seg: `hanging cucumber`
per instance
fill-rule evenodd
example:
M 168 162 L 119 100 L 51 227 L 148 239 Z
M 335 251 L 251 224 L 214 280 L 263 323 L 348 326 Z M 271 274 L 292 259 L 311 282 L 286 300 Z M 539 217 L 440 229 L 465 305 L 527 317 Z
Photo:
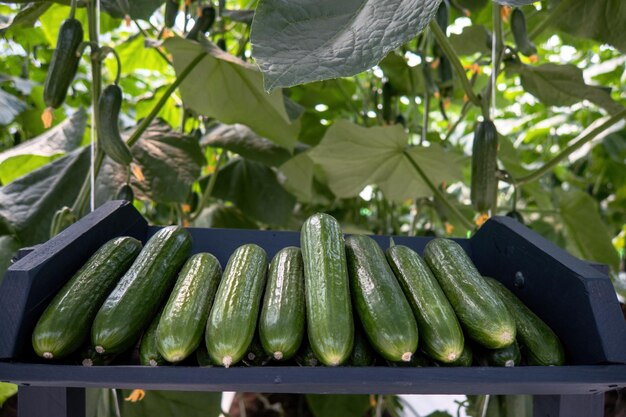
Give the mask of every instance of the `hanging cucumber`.
M 344 240 L 339 223 L 330 215 L 319 213 L 308 218 L 304 223 L 301 230 L 301 246 L 304 265 L 306 312 L 308 339 L 315 356 L 325 365 L 336 366 L 348 359 L 352 350 L 354 334 L 353 320 Z
M 120 237 L 109 241 L 96 251 L 80 269 L 62 288 L 45 310 L 34 329 L 32 337 L 33 348 L 38 355 L 47 359 L 57 359 L 65 356 L 80 348 L 89 335 L 89 328 L 98 310 L 113 288 L 131 265 L 141 250 L 141 242 L 131 237 Z
M 459 244 L 450 239 L 436 238 L 428 243 L 424 250 L 424 259 L 431 269 L 453 308 L 467 336 L 483 346 L 492 349 L 500 348 L 510 345 L 515 340 L 516 330 L 515 322 L 501 298 L 496 294 L 482 277 L 468 256 Z
M 178 0 L 166 0 L 165 4 L 164 19 L 164 23 L 166 28 L 171 28 L 175 25 L 176 19 L 178 15 L 180 6 Z
M 531 41 L 528 35 L 525 17 L 523 11 L 518 8 L 514 8 L 510 17 L 510 23 L 517 50 L 525 56 L 529 57 L 537 54 L 537 48 Z
M 68 90 L 76 74 L 80 59 L 78 52 L 79 47 L 83 40 L 83 29 L 81 23 L 77 20 L 73 18 L 68 18 L 62 24 L 58 34 L 56 48 L 53 53 L 44 86 L 44 102 L 47 107 L 52 108 L 59 108 L 64 101 Z
M 165 359 L 170 362 L 179 362 L 194 352 L 201 342 L 209 313 L 221 276 L 221 267 L 216 257 L 208 253 L 199 253 L 190 257 L 181 269 L 177 281 L 165 306 L 156 333 L 156 341 L 158 350 Z
M 497 200 L 497 196 L 498 180 L 496 176 L 497 167 L 498 133 L 493 122 L 489 120 L 486 120 L 478 123 L 475 129 L 472 151 L 471 172 L 471 198 L 472 204 L 476 210 L 482 213 L 490 210 L 494 210 Z
M 197 40 L 199 34 L 203 34 L 209 31 L 213 24 L 215 20 L 216 14 L 215 10 L 211 5 L 206 7 L 202 8 L 202 14 L 198 16 L 193 26 L 186 36 L 186 39 Z
M 393 108 L 393 100 L 394 90 L 389 82 L 384 82 L 382 86 L 382 113 L 383 121 L 388 124 L 392 124 L 394 111 Z
M 375 350 L 387 360 L 409 362 L 417 349 L 418 339 L 418 329 L 413 312 L 397 280 L 389 266 L 381 249 L 373 239 L 364 235 L 353 235 L 346 239 L 346 255 L 350 280 L 350 287 L 355 307 L 366 334 Z
M 265 351 L 277 360 L 286 360 L 292 357 L 297 351 L 303 338 L 305 327 L 305 312 L 303 263 L 300 249 L 296 247 L 287 247 L 278 252 L 275 256 L 270 265 L 267 282 L 259 323 L 259 335 L 260 341 Z
M 133 157 L 129 148 L 123 140 L 119 131 L 119 116 L 122 100 L 122 90 L 118 85 L 113 84 L 106 87 L 103 91 L 99 99 L 98 108 L 98 113 L 100 118 L 97 130 L 98 132 L 98 143 L 103 152 L 117 163 L 124 165 L 129 165 L 132 161 Z
M 387 249 L 387 259 L 410 303 L 417 321 L 421 340 L 420 347 L 425 353 L 435 360 L 443 362 L 452 362 L 458 359 L 463 350 L 464 342 L 463 334 L 453 309 L 436 279 L 426 264 L 416 252 L 406 246 L 396 245 Z
M 132 346 L 139 338 L 142 332 L 150 323 L 175 280 L 177 272 L 189 255 L 191 248 L 191 236 L 187 230 L 179 226 L 169 226 L 159 230 L 151 237 L 133 264 L 110 294 L 96 315 L 91 330 L 91 341 L 99 353 L 116 353 L 121 352 Z

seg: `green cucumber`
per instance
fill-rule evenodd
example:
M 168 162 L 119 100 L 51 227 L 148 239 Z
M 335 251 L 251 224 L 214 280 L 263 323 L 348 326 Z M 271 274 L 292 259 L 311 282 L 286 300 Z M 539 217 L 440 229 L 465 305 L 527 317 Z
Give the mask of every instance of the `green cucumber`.
M 208 253 L 199 253 L 190 257 L 184 265 L 161 316 L 156 333 L 156 341 L 158 350 L 167 361 L 175 363 L 181 361 L 194 352 L 201 342 L 211 306 L 221 277 L 221 266 L 216 257 Z
M 100 119 L 97 130 L 98 134 L 98 145 L 106 155 L 119 164 L 127 166 L 132 162 L 133 156 L 129 148 L 122 138 L 119 131 L 119 116 L 122 100 L 122 90 L 117 84 L 111 84 L 103 90 L 98 102 L 98 114 Z
M 517 330 L 518 339 L 524 348 L 527 359 L 529 365 L 538 365 L 543 366 L 562 365 L 564 362 L 564 354 L 563 347 L 559 339 L 549 326 L 544 322 L 534 313 L 517 297 L 498 281 L 490 277 L 484 277 L 487 283 L 505 303 L 510 313 L 514 319 Z
M 473 350 L 466 339 L 463 350 L 461 354 L 455 361 L 447 363 L 440 363 L 444 366 L 457 367 L 471 367 L 474 360 Z
M 197 41 L 199 33 L 203 35 L 210 30 L 215 20 L 216 14 L 216 10 L 210 5 L 202 8 L 201 15 L 196 18 L 193 26 L 186 35 L 186 39 Z
M 475 353 L 475 361 L 482 366 L 490 366 L 509 367 L 518 366 L 521 361 L 521 354 L 518 343 L 515 342 L 506 347 L 498 349 L 484 349 L 478 348 Z
M 418 341 L 418 330 L 416 321 L 410 306 L 398 282 L 386 261 L 384 253 L 375 241 L 367 235 L 353 235 L 346 239 L 346 254 L 352 293 L 356 311 L 367 336 L 375 350 L 387 360 L 409 362 L 417 349 Z
M 106 300 L 98 312 L 92 325 L 91 340 L 99 353 L 119 353 L 131 347 L 139 338 L 142 332 L 150 323 L 174 282 L 177 272 L 188 256 L 191 248 L 191 237 L 188 231 L 179 226 L 169 226 L 159 230 L 151 237 L 135 261 Z
M 141 339 L 139 351 L 139 361 L 141 365 L 148 366 L 159 366 L 166 365 L 168 361 L 161 354 L 158 348 L 157 341 L 157 330 L 163 311 L 162 309 L 153 320 L 144 333 Z
M 315 366 L 319 366 L 320 362 L 311 347 L 306 337 L 294 358 L 296 363 L 300 366 L 306 367 L 309 366 L 313 367 Z
M 110 365 L 115 359 L 117 355 L 105 355 L 98 354 L 93 346 L 89 345 L 80 350 L 78 358 L 80 365 L 87 367 L 94 366 L 103 366 Z
M 178 15 L 180 6 L 179 0 L 166 0 L 165 3 L 164 20 L 164 24 L 166 28 L 171 28 L 175 25 L 176 19 Z
M 426 245 L 424 252 L 424 259 L 431 269 L 452 306 L 467 336 L 483 346 L 492 349 L 502 348 L 511 344 L 515 340 L 516 332 L 515 321 L 500 298 L 485 281 L 460 245 L 452 240 L 440 238 L 435 238 Z
M 141 242 L 131 237 L 119 237 L 109 241 L 99 248 L 62 288 L 56 295 L 43 313 L 35 327 L 32 337 L 32 344 L 35 351 L 38 355 L 47 359 L 57 359 L 66 356 L 80 348 L 89 337 L 89 328 L 98 310 L 113 288 L 131 265 L 141 249 Z
M 265 351 L 277 360 L 286 360 L 295 355 L 302 341 L 305 328 L 305 313 L 303 263 L 300 249 L 296 247 L 287 247 L 277 252 L 270 265 L 267 283 L 259 323 L 259 335 L 260 341 Z
M 236 249 L 231 256 L 225 269 L 223 277 L 218 288 L 214 303 L 207 322 L 205 339 L 208 351 L 214 363 L 228 367 L 236 363 L 244 356 L 254 337 L 267 271 L 267 256 L 265 251 L 260 247 L 254 244 L 246 244 Z
M 304 223 L 301 230 L 301 244 L 304 267 L 307 328 L 309 343 L 316 357 L 325 365 L 336 366 L 349 359 L 353 344 L 354 330 L 344 240 L 339 223 L 330 215 L 319 213 L 308 218 Z
M 418 350 L 412 356 L 410 362 L 395 362 L 387 360 L 386 362 L 389 367 L 400 368 L 426 367 L 432 367 L 438 365 L 433 360 L 420 350 Z
M 511 29 L 515 42 L 518 51 L 524 55 L 530 57 L 537 54 L 537 49 L 530 39 L 528 35 L 525 16 L 522 10 L 515 7 L 511 13 L 510 20 Z
M 498 180 L 496 176 L 497 168 L 498 133 L 493 122 L 489 120 L 486 120 L 478 123 L 475 129 L 472 149 L 471 172 L 471 190 L 470 197 L 472 204 L 477 211 L 484 212 L 495 209 L 497 198 Z
M 355 332 L 353 349 L 350 358 L 350 366 L 372 366 L 376 359 L 376 355 L 361 327 L 355 323 Z
M 68 89 L 76 74 L 80 60 L 78 53 L 78 49 L 83 40 L 83 31 L 81 23 L 77 19 L 69 18 L 62 23 L 58 33 L 56 46 L 48 69 L 43 91 L 44 102 L 47 107 L 54 108 L 60 107 L 63 103 L 67 94 Z
M 252 342 L 248 348 L 246 353 L 242 359 L 242 362 L 247 366 L 263 366 L 270 362 L 272 358 L 272 355 L 267 353 L 264 349 L 259 339 L 258 335 L 255 335 Z
M 387 251 L 387 258 L 392 269 L 398 279 L 407 298 L 410 303 L 417 321 L 420 338 L 420 347 L 427 355 L 436 360 L 444 363 L 456 361 L 463 351 L 464 341 L 463 332 L 453 309 L 436 279 L 424 261 L 416 252 L 405 246 L 399 245 L 390 247 Z

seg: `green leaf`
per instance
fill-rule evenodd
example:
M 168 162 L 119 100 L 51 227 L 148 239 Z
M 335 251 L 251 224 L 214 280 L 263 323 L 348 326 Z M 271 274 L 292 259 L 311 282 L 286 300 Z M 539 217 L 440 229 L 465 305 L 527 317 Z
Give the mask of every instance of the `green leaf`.
M 56 126 L 37 137 L 22 143 L 0 154 L 0 180 L 2 184 L 6 184 L 23 175 L 35 169 L 48 163 L 62 155 L 77 148 L 82 140 L 86 125 L 86 112 L 81 108 L 71 116 Z
M 179 98 L 175 95 L 170 95 L 163 106 L 161 108 L 157 116 L 165 121 L 173 128 L 179 128 L 182 121 L 182 115 L 183 109 Z M 155 89 L 154 93 L 137 101 L 135 119 L 139 121 L 150 114 L 157 102 L 160 100 L 167 90 L 167 86 L 162 86 Z
M 463 28 L 461 34 L 452 34 L 449 36 L 449 40 L 457 54 L 462 55 L 472 55 L 476 53 L 489 54 L 490 52 L 491 36 L 485 26 L 479 25 L 471 25 Z
M 0 188 L 0 215 L 15 231 L 15 236 L 23 245 L 32 245 L 48 240 L 49 236 L 49 226 L 55 211 L 62 207 L 72 205 L 88 172 L 90 157 L 89 147 L 85 147 L 74 151 L 67 155 L 29 173 Z
M 286 87 L 313 81 L 354 75 L 373 67 L 391 51 L 417 36 L 426 26 L 437 10 L 441 0 L 352 0 L 315 2 L 307 0 L 261 0 L 257 8 L 251 31 L 253 54 L 265 78 L 265 87 L 269 90 L 279 87 Z
M 395 91 L 401 95 L 405 95 L 414 96 L 423 92 L 424 88 L 424 79 L 421 65 L 413 67 L 409 66 L 406 59 L 402 56 L 392 51 L 381 61 L 379 65 Z
M 605 109 L 612 115 L 622 110 L 623 106 L 616 102 L 611 97 L 610 92 L 603 88 L 589 85 L 584 82 L 582 71 L 574 65 L 560 65 L 549 63 L 537 66 L 522 64 L 510 65 L 507 69 L 519 73 L 522 85 L 526 91 L 532 94 L 548 106 L 567 106 L 575 104 L 584 100 L 588 100 Z
M 131 37 L 122 43 L 115 46 L 115 50 L 119 56 L 122 66 L 122 75 L 133 74 L 138 70 L 145 69 L 162 73 L 166 73 L 169 67 L 167 61 L 161 57 L 155 48 L 145 44 L 146 39 L 141 35 Z M 117 70 L 117 62 L 113 59 L 107 59 L 106 64 L 109 74 L 116 74 Z
M 254 221 L 246 217 L 237 207 L 231 206 L 226 206 L 219 204 L 213 204 L 202 211 L 198 217 L 193 223 L 193 227 L 216 228 L 254 229 L 258 229 L 258 227 Z
M 292 156 L 289 151 L 276 145 L 267 139 L 258 135 L 245 125 L 237 124 L 232 125 L 220 124 L 209 131 L 201 140 L 201 145 L 221 148 L 238 154 L 249 160 L 256 161 L 271 166 L 278 166 L 291 158 Z
M 165 391 L 145 391 L 145 397 L 141 400 L 136 402 L 124 401 L 120 403 L 121 413 L 124 417 L 169 417 L 173 416 L 196 417 L 218 417 L 221 413 L 221 393 L 195 392 Z M 125 399 L 130 395 L 131 391 L 127 390 L 123 390 L 122 395 Z
M 279 169 L 284 177 L 282 184 L 285 189 L 298 198 L 299 201 L 306 202 L 311 202 L 313 198 L 313 190 L 314 164 L 308 153 L 300 153 L 282 164 Z
M 26 104 L 21 100 L 9 93 L 1 89 L 0 90 L 0 125 L 7 125 L 13 121 L 16 116 L 26 109 Z
M 270 168 L 260 163 L 239 158 L 230 162 L 219 171 L 212 196 L 233 202 L 245 215 L 267 224 L 278 226 L 283 226 L 289 221 L 296 199 L 281 186 L 274 171 Z
M 590 38 L 603 43 L 607 43 L 614 46 L 622 52 L 626 54 L 626 36 L 624 36 L 624 28 L 626 28 L 626 3 L 622 0 L 597 0 L 593 1 L 581 0 L 571 0 L 556 20 L 556 26 L 561 30 L 575 36 Z M 558 3 L 553 0 L 551 3 Z
M 288 149 L 292 148 L 297 139 L 300 126 L 298 122 L 292 122 L 286 110 L 282 91 L 278 90 L 268 95 L 263 89 L 261 73 L 253 66 L 223 51 L 213 44 L 204 44 L 179 38 L 170 38 L 164 42 L 164 46 L 171 52 L 177 74 L 183 71 L 192 60 L 202 53 L 207 54 L 180 86 L 181 95 L 186 106 L 207 117 L 214 117 L 224 123 L 244 123 L 260 135 Z
M 62 21 L 69 17 L 70 7 L 59 4 L 55 4 L 42 14 L 39 20 L 45 36 L 52 47 L 56 45 L 58 34 Z M 120 25 L 120 21 L 112 18 L 107 13 L 100 13 L 100 29 L 103 34 L 116 28 Z M 88 24 L 86 8 L 78 8 L 76 12 L 75 18 L 81 22 L 86 40 Z
M 18 390 L 18 386 L 15 384 L 0 382 L 0 407 L 3 407 L 2 406 L 6 400 L 16 394 Z
M 0 28 L 0 36 L 3 36 L 8 31 L 17 27 L 32 27 L 36 23 L 40 16 L 48 10 L 54 3 L 46 1 L 37 2 L 29 3 L 16 14 L 10 24 L 4 27 Z
M 306 400 L 314 417 L 363 417 L 370 406 L 368 395 L 317 395 L 307 394 Z
M 328 130 L 321 143 L 309 153 L 314 162 L 322 166 L 327 176 L 329 187 L 340 198 L 356 196 L 368 185 L 377 184 L 381 189 L 387 198 L 399 202 L 421 196 L 432 196 L 431 190 L 415 171 L 404 153 L 408 143 L 407 133 L 398 125 L 383 127 L 364 128 L 347 121 L 340 120 L 334 123 Z M 461 179 L 460 158 L 443 150 L 440 146 L 432 144 L 428 147 L 411 147 L 408 151 L 415 161 L 435 184 Z
M 571 190 L 566 192 L 561 190 L 558 194 L 560 211 L 567 239 L 578 255 L 584 259 L 602 263 L 609 265 L 613 271 L 617 271 L 619 267 L 619 256 L 611 242 L 611 235 L 600 215 L 597 202 L 585 192 L 577 190 Z

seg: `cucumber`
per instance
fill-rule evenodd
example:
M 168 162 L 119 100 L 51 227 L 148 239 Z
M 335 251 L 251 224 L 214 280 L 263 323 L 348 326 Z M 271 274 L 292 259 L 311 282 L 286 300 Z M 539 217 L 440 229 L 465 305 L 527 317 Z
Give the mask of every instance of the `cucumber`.
M 133 161 L 133 156 L 129 148 L 122 138 L 119 131 L 119 117 L 122 100 L 122 90 L 117 84 L 111 84 L 103 90 L 98 102 L 98 113 L 100 120 L 97 128 L 98 138 L 97 142 L 102 151 L 114 161 L 122 165 L 128 166 Z
M 376 355 L 361 327 L 355 323 L 355 332 L 353 349 L 350 358 L 350 366 L 372 366 L 376 359 Z
M 306 367 L 309 366 L 313 367 L 315 366 L 319 366 L 320 362 L 307 340 L 305 339 L 302 344 L 299 350 L 294 358 L 296 363 L 300 366 Z
M 200 343 L 200 344 L 196 350 L 195 354 L 197 363 L 201 367 L 211 367 L 213 366 L 213 362 L 212 362 L 207 350 L 206 345 L 205 343 Z
M 496 176 L 497 170 L 498 134 L 495 124 L 490 119 L 477 123 L 474 133 L 472 152 L 471 169 L 471 190 L 470 197 L 472 204 L 477 211 L 484 212 L 495 209 L 497 198 L 498 180 Z
M 466 339 L 463 350 L 461 354 L 455 361 L 447 363 L 440 363 L 444 366 L 457 367 L 471 367 L 474 360 L 473 350 Z
M 178 15 L 180 6 L 179 0 L 166 0 L 165 3 L 164 20 L 164 24 L 166 28 L 171 28 L 175 25 L 176 19 Z
M 563 347 L 559 339 L 549 326 L 544 322 L 500 282 L 490 277 L 485 277 L 485 280 L 492 290 L 503 300 L 514 319 L 517 330 L 518 339 L 524 348 L 527 359 L 529 365 L 537 365 L 544 366 L 561 365 L 565 362 Z
M 254 337 L 267 270 L 267 255 L 262 248 L 254 244 L 246 244 L 236 249 L 231 256 L 225 269 L 223 277 L 218 288 L 214 303 L 207 322 L 205 338 L 208 352 L 214 363 L 228 367 L 236 363 L 244 356 Z
M 76 74 L 80 60 L 80 56 L 78 56 L 78 49 L 83 40 L 83 29 L 79 20 L 72 18 L 68 18 L 62 23 L 58 33 L 56 48 L 53 53 L 49 68 L 48 69 L 43 91 L 44 102 L 47 107 L 54 108 L 60 107 L 63 103 L 67 94 L 68 89 Z
M 418 330 L 416 321 L 410 306 L 398 282 L 386 261 L 384 253 L 375 241 L 367 235 L 354 235 L 346 239 L 346 254 L 351 286 L 355 307 L 366 334 L 375 350 L 387 360 L 409 362 L 418 345 Z
M 109 241 L 99 248 L 60 290 L 53 299 L 44 312 L 36 325 L 32 335 L 32 343 L 34 350 L 38 355 L 47 359 L 57 359 L 66 356 L 80 348 L 89 337 L 89 328 L 98 310 L 112 289 L 124 274 L 141 250 L 141 242 L 131 237 L 119 237 Z
M 210 5 L 203 8 L 201 15 L 196 18 L 193 26 L 186 35 L 186 39 L 197 41 L 199 34 L 203 34 L 210 30 L 215 20 L 216 14 L 216 10 Z
M 307 328 L 309 343 L 316 357 L 325 365 L 336 366 L 347 360 L 352 350 L 354 331 L 344 240 L 339 224 L 331 215 L 319 213 L 308 218 L 304 223 L 301 230 L 301 244 L 304 267 Z
M 248 348 L 246 353 L 242 359 L 242 362 L 247 366 L 263 366 L 270 362 L 272 358 L 272 355 L 267 353 L 264 349 L 257 335 L 254 337 L 252 342 Z
M 144 333 L 141 339 L 139 351 L 139 361 L 141 365 L 148 366 L 159 366 L 166 365 L 168 361 L 163 357 L 159 351 L 157 343 L 157 331 L 160 320 L 162 316 L 163 311 L 162 309 L 152 321 Z
M 431 269 L 452 306 L 467 336 L 483 346 L 492 349 L 502 348 L 511 344 L 515 340 L 516 332 L 515 321 L 500 298 L 484 280 L 460 245 L 450 239 L 435 238 L 426 245 L 424 252 L 424 259 Z
M 400 368 L 427 367 L 432 367 L 437 365 L 433 360 L 422 352 L 423 351 L 418 350 L 412 356 L 410 362 L 401 362 L 385 361 L 389 367 Z
M 279 251 L 275 256 L 270 265 L 267 282 L 259 323 L 259 338 L 264 350 L 278 360 L 286 360 L 292 357 L 297 351 L 304 335 L 305 323 L 304 282 L 302 254 L 298 247 L 288 247 Z
M 511 30 L 518 51 L 524 55 L 530 57 L 537 54 L 537 49 L 528 36 L 525 16 L 522 10 L 515 7 L 511 13 L 510 20 Z
M 167 361 L 175 363 L 181 361 L 193 353 L 201 342 L 211 306 L 221 277 L 222 269 L 216 257 L 208 253 L 199 253 L 190 257 L 184 265 L 165 307 L 156 331 L 156 342 L 158 350 Z
M 118 353 L 132 346 L 139 338 L 143 330 L 149 325 L 174 282 L 177 272 L 188 256 L 191 248 L 191 237 L 188 231 L 179 226 L 169 226 L 161 229 L 152 236 L 135 261 L 106 300 L 95 317 L 91 331 L 91 341 L 99 353 Z
M 453 309 L 436 279 L 424 261 L 416 252 L 405 246 L 397 245 L 389 248 L 386 255 L 390 265 L 398 280 L 412 308 L 417 321 L 420 338 L 420 347 L 427 355 L 436 360 L 444 363 L 453 362 L 458 359 L 463 350 L 464 342 L 463 332 Z
M 80 365 L 87 367 L 94 366 L 105 366 L 111 364 L 115 359 L 118 355 L 104 355 L 98 354 L 93 346 L 88 345 L 79 351 L 78 358 Z
M 521 354 L 518 343 L 516 342 L 506 347 L 498 349 L 477 349 L 475 355 L 475 361 L 482 366 L 490 366 L 509 367 L 518 366 L 521 361 Z

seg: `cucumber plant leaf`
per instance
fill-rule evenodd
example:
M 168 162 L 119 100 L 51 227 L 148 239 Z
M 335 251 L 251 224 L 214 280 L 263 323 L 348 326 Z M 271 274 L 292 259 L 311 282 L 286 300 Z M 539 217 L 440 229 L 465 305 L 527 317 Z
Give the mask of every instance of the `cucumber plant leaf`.
M 319 145 L 312 149 L 309 153 L 314 162 L 320 165 L 326 173 L 329 187 L 337 197 L 344 198 L 356 196 L 368 185 L 377 184 L 388 199 L 400 202 L 417 197 L 433 195 L 431 190 L 416 172 L 405 153 L 405 149 L 435 185 L 445 181 L 454 181 L 462 178 L 460 156 L 445 151 L 440 146 L 432 144 L 428 147 L 414 146 L 407 149 L 408 137 L 401 125 L 365 128 L 346 121 L 341 120 L 334 123 L 329 129 Z
M 415 37 L 423 30 L 434 15 L 442 0 L 344 0 L 340 1 L 282 0 L 261 0 L 257 7 L 251 30 L 251 42 L 253 46 L 253 54 L 264 76 L 266 89 L 271 90 L 280 87 L 287 87 L 314 81 L 355 75 L 374 66 L 391 51 Z
M 24 27 L 31 27 L 35 25 L 40 16 L 48 10 L 54 3 L 47 1 L 43 1 L 41 2 L 35 2 L 26 4 L 14 17 L 10 24 L 0 28 L 0 36 L 4 35 L 8 31 L 19 26 Z
M 0 153 L 0 180 L 2 184 L 6 184 L 23 175 L 77 148 L 81 143 L 86 126 L 87 117 L 84 109 L 80 109 L 71 116 L 53 128 L 36 137 Z
M 22 111 L 26 109 L 26 105 L 24 102 L 13 95 L 1 89 L 0 90 L 0 125 L 7 125 L 13 121 L 15 117 L 19 115 Z
M 305 398 L 314 417 L 332 417 L 336 416 L 349 417 L 360 417 L 364 416 L 370 407 L 369 395 L 318 395 L 308 394 Z
M 256 68 L 225 52 L 212 43 L 202 44 L 180 38 L 170 38 L 163 43 L 173 57 L 173 63 L 178 75 L 200 54 L 205 54 L 205 58 L 200 62 L 181 84 L 180 91 L 186 106 L 207 117 L 214 117 L 224 123 L 243 123 L 260 135 L 289 150 L 294 147 L 300 128 L 299 122 L 291 120 L 287 111 L 282 91 L 277 90 L 268 95 L 263 89 L 262 75 Z

